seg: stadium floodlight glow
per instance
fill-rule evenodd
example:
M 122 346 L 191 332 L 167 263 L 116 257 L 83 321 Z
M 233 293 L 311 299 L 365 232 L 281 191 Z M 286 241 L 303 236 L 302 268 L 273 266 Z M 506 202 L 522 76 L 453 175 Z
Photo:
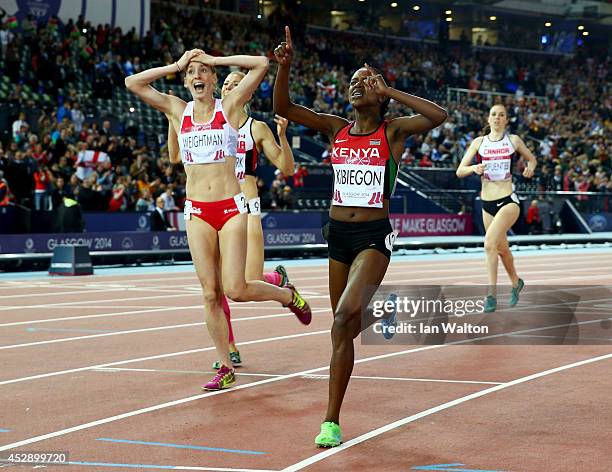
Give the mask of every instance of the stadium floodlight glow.
M 419 5 L 415 5 L 414 7 L 413 5 L 413 9 L 414 11 L 418 11 L 420 10 L 420 6 Z
M 360 2 L 365 2 L 365 0 L 357 0 Z
M 446 15 L 450 15 L 452 14 L 452 10 L 446 10 L 445 13 Z
M 258 19 L 261 19 L 262 17 L 261 13 L 260 15 L 259 13 L 257 16 Z
M 551 27 L 552 25 L 552 23 L 550 22 L 546 22 L 545 25 L 545 27 Z
M 548 36 L 546 35 L 542 35 L 541 38 L 541 44 L 547 44 L 548 42 Z
M 332 10 L 331 13 L 332 16 L 338 16 L 345 15 L 345 13 L 344 11 Z
M 489 20 L 490 19 L 492 21 L 496 21 L 497 17 L 495 16 L 490 16 Z
M 397 2 L 393 2 L 392 4 L 391 2 L 391 7 L 394 8 L 395 8 L 399 5 L 398 4 Z
M 83 28 L 82 31 L 83 34 L 86 34 L 88 30 L 86 29 L 88 28 Z
M 587 31 L 583 31 L 582 35 L 584 36 L 588 36 L 589 34 L 589 32 Z
M 579 25 L 578 28 L 578 30 L 583 30 L 586 28 L 582 25 Z
M 451 17 L 447 17 L 446 20 L 448 22 L 452 22 L 453 20 L 453 18 Z
M 132 113 L 136 110 L 135 109 L 134 107 L 130 107 L 129 109 L 130 113 Z

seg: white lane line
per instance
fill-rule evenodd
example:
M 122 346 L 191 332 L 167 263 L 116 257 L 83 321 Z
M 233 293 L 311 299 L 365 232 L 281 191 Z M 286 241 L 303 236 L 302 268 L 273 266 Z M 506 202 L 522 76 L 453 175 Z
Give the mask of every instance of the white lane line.
M 177 310 L 196 309 L 204 310 L 202 304 L 177 307 L 176 306 L 158 307 L 148 307 L 132 306 L 135 308 L 144 308 L 141 310 L 120 312 L 116 312 L 98 314 L 53 318 L 3 323 L 0 324 L 0 328 L 7 327 L 59 321 L 66 321 L 82 319 L 121 316 L 168 311 L 169 312 Z M 251 303 L 263 304 L 267 302 L 247 302 L 239 304 L 230 303 L 230 307 L 233 311 L 238 310 L 273 310 L 278 307 L 262 306 L 253 306 Z M 61 308 L 76 308 L 80 309 L 87 308 L 97 308 L 101 309 L 108 308 L 127 308 L 114 305 L 112 306 L 86 306 L 76 307 L 70 306 Z M 41 308 L 53 308 L 57 305 L 40 305 Z M 325 296 L 309 297 L 310 298 L 329 298 L 326 294 Z
M 216 350 L 214 346 L 209 347 L 175 352 L 130 359 L 95 365 L 58 371 L 2 381 L 0 381 L 0 386 L 24 382 L 26 381 L 52 377 L 79 372 L 81 372 L 127 364 L 174 357 Z M 247 345 L 271 342 L 329 333 L 329 330 L 318 331 L 260 339 L 249 341 L 241 342 L 240 345 Z
M 113 299 L 99 300 L 64 302 L 52 304 L 22 305 L 0 307 L 0 311 L 12 311 L 21 309 L 44 308 L 51 306 L 57 307 L 61 307 L 75 305 L 84 305 L 90 303 L 104 303 L 106 302 L 111 303 L 127 301 L 146 300 L 156 299 L 181 298 L 196 296 L 200 294 L 195 293 L 185 292 L 184 294 L 174 295 L 169 294 L 165 295 L 140 297 L 133 297 Z M 107 307 L 112 309 L 112 306 Z
M 351 375 L 351 379 L 376 380 L 399 381 L 411 381 L 422 382 L 445 383 L 478 384 L 498 385 L 504 383 L 502 382 L 459 380 L 428 379 L 422 378 L 387 377 L 371 376 L 365 376 Z M 92 369 L 93 371 L 104 372 L 135 372 L 158 373 L 169 373 L 196 374 L 200 375 L 214 373 L 211 371 L 191 371 L 177 370 L 155 369 L 121 368 L 101 368 L 99 369 Z M 290 374 L 242 373 L 238 368 L 236 375 L 241 376 L 270 377 L 279 377 Z M 302 379 L 320 379 L 325 380 L 329 378 L 329 374 L 303 375 Z
M 446 279 L 452 277 L 446 274 L 458 273 L 462 274 L 466 273 L 466 267 L 442 269 L 443 268 L 429 269 L 427 267 L 419 268 L 415 267 L 411 268 L 416 276 L 427 275 L 434 277 L 439 276 Z M 538 267 L 543 267 L 545 270 L 534 270 L 535 266 L 522 267 L 519 271 L 521 275 L 528 273 L 555 273 L 551 264 L 539 264 Z M 606 264 L 597 266 L 593 265 L 588 267 L 572 269 L 572 272 L 595 272 L 599 270 L 605 273 L 609 268 L 609 264 Z M 391 267 L 386 272 L 385 277 L 399 274 L 404 275 L 411 272 L 405 268 Z M 317 280 L 321 280 L 321 277 L 302 277 L 296 276 L 294 279 L 299 282 L 304 281 Z M 478 274 L 469 277 L 486 276 L 483 263 L 483 270 Z M 559 266 L 561 268 L 567 267 L 567 263 Z M 455 275 L 453 278 L 457 278 Z
M 119 309 L 130 309 L 134 308 L 143 309 L 174 309 L 174 307 L 165 306 L 157 305 L 153 306 L 137 305 L 113 305 L 112 308 Z M 80 306 L 66 306 L 61 309 L 74 309 L 78 310 L 87 309 L 107 309 L 110 307 L 107 305 L 85 305 Z M 55 308 L 56 305 L 52 304 L 42 306 L 42 308 Z M 34 322 L 39 322 L 35 320 Z
M 538 335 L 537 335 L 513 335 L 513 337 L 528 338 L 548 338 L 552 339 L 573 340 L 585 340 L 604 341 L 608 341 L 602 344 L 609 344 L 610 341 L 612 341 L 612 338 L 588 337 L 581 336 L 577 337 L 565 336 Z M 596 345 L 598 344 L 593 344 Z
M 46 323 L 58 321 L 67 321 L 83 319 L 107 317 L 123 316 L 167 311 L 168 312 L 179 310 L 198 309 L 203 309 L 202 305 L 191 305 L 193 306 L 173 307 L 165 307 L 153 309 L 147 309 L 132 311 L 107 313 L 90 315 L 86 315 L 66 317 L 24 321 L 0 324 L 0 328 L 5 327 L 17 326 L 35 324 Z M 105 308 L 112 308 L 110 307 L 102 307 Z
M 456 283 L 452 285 L 468 285 L 462 282 L 467 279 L 482 279 L 483 281 L 481 285 L 485 285 L 486 275 L 484 272 L 480 274 L 466 275 L 456 276 L 458 275 L 445 276 L 420 277 L 421 273 L 410 278 L 400 279 L 389 279 L 385 275 L 384 283 L 391 285 L 396 285 L 400 283 L 409 283 L 413 285 L 419 285 L 423 282 L 437 282 L 444 280 L 458 281 L 463 283 Z M 609 271 L 597 275 L 570 277 L 567 274 L 560 277 L 548 277 L 544 279 L 531 280 L 526 277 L 530 274 L 559 274 L 559 271 L 544 270 L 540 271 L 521 270 L 520 274 L 530 285 L 536 282 L 550 282 L 558 280 L 566 281 L 573 279 L 583 280 L 586 279 L 604 279 L 609 276 Z M 595 271 L 591 268 L 583 269 L 572 269 L 572 272 L 587 271 L 591 273 Z M 320 288 L 325 288 L 329 286 L 319 284 L 308 287 L 313 289 Z M 438 282 L 430 285 L 440 285 Z M 400 274 L 405 275 L 405 271 Z
M 148 332 L 161 331 L 169 329 L 175 329 L 199 326 L 206 326 L 205 322 L 192 323 L 172 325 L 113 332 L 82 336 L 56 339 L 12 345 L 0 346 L 0 350 L 4 350 L 42 345 L 53 344 L 80 340 L 130 334 Z M 232 318 L 232 322 L 285 317 L 291 317 L 296 316 L 292 313 L 278 313 L 280 314 L 263 315 L 251 317 L 237 318 Z M 316 309 L 311 312 L 316 313 L 329 311 L 329 309 Z
M 107 372 L 111 373 L 118 372 L 135 372 L 158 373 L 170 373 L 193 374 L 197 374 L 199 375 L 216 373 L 216 371 L 189 371 L 177 370 L 155 369 L 122 368 L 101 368 L 99 369 L 92 369 L 92 371 L 101 372 Z M 284 374 L 275 374 L 253 373 L 245 373 L 238 370 L 236 374 L 239 377 L 245 376 L 264 377 L 278 377 Z
M 167 466 L 151 464 L 120 464 L 99 462 L 87 461 L 70 461 L 67 465 L 74 465 L 96 467 L 103 467 L 110 468 L 114 467 L 119 468 L 129 468 L 133 469 L 136 468 L 141 470 L 156 469 L 174 470 L 195 471 L 229 472 L 280 472 L 280 471 L 265 469 L 246 469 L 226 468 L 222 468 L 198 466 Z
M 502 382 L 479 381 L 461 380 L 430 379 L 422 378 L 385 377 L 373 376 L 367 376 L 351 375 L 351 379 L 377 380 L 394 381 L 410 381 L 421 382 L 444 383 L 476 384 L 500 385 Z M 309 375 L 303 376 L 303 378 L 312 379 L 329 379 L 329 374 L 321 374 L 319 375 Z
M 176 294 L 177 290 L 152 289 L 148 288 L 129 288 L 131 287 L 114 288 L 108 287 L 110 288 L 102 288 L 91 290 L 61 291 L 38 293 L 31 293 L 11 295 L 1 295 L 0 299 L 4 300 L 27 297 L 42 297 L 53 296 L 76 295 L 95 293 L 120 292 L 134 291 L 153 292 L 163 292 L 165 291 Z
M 123 288 L 121 289 L 106 289 L 86 290 L 68 291 L 62 292 L 57 290 L 53 292 L 35 293 L 31 293 L 12 295 L 4 295 L 0 296 L 0 299 L 7 300 L 5 299 L 10 299 L 28 297 L 37 297 L 58 296 L 78 294 L 99 293 L 104 293 L 110 291 L 127 291 L 127 288 Z
M 336 448 L 332 448 L 285 468 L 282 472 L 293 472 L 301 470 L 313 464 L 361 443 L 390 431 L 398 428 L 422 418 L 453 407 L 474 399 L 527 382 L 549 375 L 577 367 L 612 358 L 612 353 L 599 356 L 576 362 L 526 376 L 464 396 L 428 409 L 386 425 L 359 436 L 347 442 Z
M 552 277 L 544 278 L 540 279 L 530 280 L 531 283 L 544 282 L 549 285 L 552 285 L 552 283 L 548 284 L 548 282 L 556 281 L 560 281 L 565 285 L 570 285 L 572 280 L 576 280 L 576 285 L 580 285 L 580 282 L 587 279 L 590 280 L 600 280 L 607 281 L 610 277 L 610 271 L 604 273 L 590 276 L 586 275 L 580 275 L 575 277 L 568 275 L 564 275 L 560 277 Z M 609 285 L 607 283 L 599 285 Z M 571 269 L 573 274 L 574 270 L 575 269 Z

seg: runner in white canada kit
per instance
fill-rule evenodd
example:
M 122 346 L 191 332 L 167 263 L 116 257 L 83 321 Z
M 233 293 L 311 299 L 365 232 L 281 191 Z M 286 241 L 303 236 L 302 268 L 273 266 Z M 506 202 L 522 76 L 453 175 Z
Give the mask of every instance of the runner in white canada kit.
M 291 102 L 289 96 L 289 75 L 293 54 L 290 32 L 286 26 L 286 40 L 274 50 L 279 65 L 274 90 L 274 111 L 290 120 L 306 126 L 327 136 L 332 144 L 332 161 L 334 178 L 328 240 L 329 260 L 329 289 L 334 318 L 331 332 L 333 351 L 330 368 L 328 407 L 320 433 L 315 439 L 315 445 L 323 447 L 336 447 L 343 441 L 339 423 L 340 410 L 354 363 L 354 339 L 361 331 L 361 304 L 363 294 L 380 285 L 388 266 L 395 235 L 389 220 L 389 199 L 394 189 L 399 158 L 402 154 L 405 140 L 409 135 L 424 133 L 440 125 L 447 117 L 446 111 L 432 102 L 388 87 L 380 72 L 366 64 L 353 74 L 348 91 L 350 102 L 355 111 L 355 121 L 351 122 L 339 116 L 319 113 Z M 413 110 L 417 115 L 385 120 L 385 113 L 391 98 Z
M 525 283 L 517 274 L 507 238 L 507 233 L 517 220 L 520 214 L 519 200 L 512 188 L 512 176 L 513 164 L 520 155 L 529 161 L 522 175 L 528 179 L 533 176 L 537 160 L 519 136 L 506 133 L 508 117 L 506 108 L 502 105 L 494 105 L 490 110 L 488 119 L 489 127 L 485 135 L 474 139 L 463 158 L 456 172 L 458 177 L 462 178 L 475 173 L 481 176 L 482 186 L 481 196 L 483 207 L 482 215 L 486 231 L 485 242 L 486 261 L 489 283 L 488 293 L 485 303 L 485 312 L 494 312 L 497 306 L 497 283 L 498 257 L 500 257 L 512 284 L 512 290 L 509 306 L 515 306 L 519 300 L 519 294 Z M 472 165 L 473 157 L 477 157 L 477 164 Z
M 234 301 L 258 301 L 275 300 L 286 306 L 303 322 L 310 323 L 311 313 L 310 308 L 293 287 L 283 288 L 259 281 L 245 281 L 247 222 L 247 205 L 235 175 L 237 134 L 241 110 L 257 88 L 268 68 L 268 59 L 262 56 L 247 56 L 213 57 L 198 49 L 187 51 L 175 64 L 150 69 L 125 78 L 126 87 L 147 103 L 165 114 L 179 135 L 180 154 L 187 176 L 185 214 L 187 235 L 192 259 L 203 290 L 204 306 L 207 327 L 222 365 L 217 374 L 201 388 L 208 390 L 218 390 L 230 387 L 235 381 L 234 369 L 229 356 L 227 323 L 222 308 L 223 292 Z M 231 96 L 216 100 L 213 95 L 217 80 L 215 66 L 237 66 L 250 70 Z M 158 92 L 149 84 L 169 74 L 184 71 L 184 84 L 194 99 L 187 104 L 178 97 Z

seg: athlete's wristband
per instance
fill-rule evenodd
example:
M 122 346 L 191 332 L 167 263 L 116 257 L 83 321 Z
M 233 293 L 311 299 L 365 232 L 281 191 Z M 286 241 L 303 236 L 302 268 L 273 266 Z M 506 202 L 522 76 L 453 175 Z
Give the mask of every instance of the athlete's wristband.
M 260 198 L 258 197 L 259 198 L 254 198 L 248 201 L 248 206 L 250 216 L 251 215 L 261 215 L 261 209 Z

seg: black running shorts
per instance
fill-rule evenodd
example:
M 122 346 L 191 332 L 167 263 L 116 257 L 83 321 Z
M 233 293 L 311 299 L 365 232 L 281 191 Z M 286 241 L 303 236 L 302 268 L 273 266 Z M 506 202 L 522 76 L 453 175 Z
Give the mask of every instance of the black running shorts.
M 389 219 L 383 219 L 366 222 L 343 222 L 332 219 L 329 222 L 328 247 L 330 258 L 345 264 L 350 265 L 360 252 L 367 249 L 376 249 L 390 259 L 392 249 L 396 236 L 391 226 Z
M 494 217 L 500 209 L 509 204 L 517 204 L 520 208 L 518 197 L 513 192 L 512 194 L 497 200 L 489 201 L 482 200 L 483 210 L 489 214 Z

